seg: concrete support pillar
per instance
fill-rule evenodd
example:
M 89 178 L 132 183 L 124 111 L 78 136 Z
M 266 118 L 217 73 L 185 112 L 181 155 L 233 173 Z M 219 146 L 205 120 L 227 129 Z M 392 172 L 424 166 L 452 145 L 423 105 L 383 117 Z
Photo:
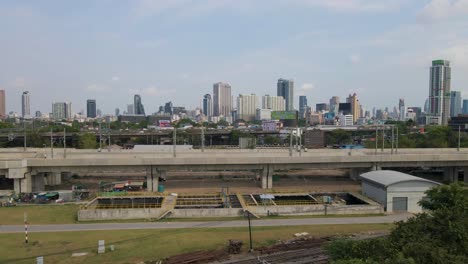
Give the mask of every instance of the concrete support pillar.
M 32 192 L 41 192 L 45 190 L 45 182 L 44 175 L 43 173 L 39 173 L 35 175 L 31 175 L 32 187 Z
M 358 181 L 359 179 L 359 177 L 361 173 L 361 169 L 359 168 L 352 168 L 350 171 L 350 179 L 354 181 Z
M 382 170 L 381 166 L 377 165 L 379 164 L 375 164 L 371 167 L 371 171 L 375 171 Z
M 463 180 L 464 178 L 464 183 L 467 184 L 468 184 L 468 167 L 463 167 L 464 176 Z
M 61 172 L 47 172 L 49 173 L 45 173 L 46 183 L 46 185 L 51 186 L 60 185 L 61 183 L 61 179 L 62 177 Z
M 457 167 L 445 167 L 444 170 L 444 180 L 450 182 L 457 182 L 458 180 L 458 171 Z
M 158 190 L 159 181 L 159 177 L 163 177 L 160 175 L 164 175 L 164 179 L 165 177 L 165 171 L 160 171 L 156 168 L 152 167 L 148 167 L 147 170 L 146 176 L 147 182 L 147 191 L 150 192 L 157 192 Z
M 269 165 L 267 165 L 263 167 L 262 174 L 262 189 L 271 189 L 273 186 L 273 179 L 272 174 L 273 176 L 273 170 L 271 170 Z
M 14 181 L 14 191 L 17 193 L 31 193 L 33 190 L 33 184 L 32 177 L 34 177 L 30 174 L 28 173 L 26 174 L 25 174 L 24 178 L 15 178 Z

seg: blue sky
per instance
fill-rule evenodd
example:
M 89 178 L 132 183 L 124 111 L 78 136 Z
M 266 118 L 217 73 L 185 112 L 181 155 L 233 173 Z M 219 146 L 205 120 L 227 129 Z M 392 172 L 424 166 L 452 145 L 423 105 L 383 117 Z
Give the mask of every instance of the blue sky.
M 154 112 L 166 101 L 192 108 L 199 106 L 203 94 L 212 92 L 212 83 L 220 81 L 231 82 L 234 96 L 240 93 L 275 94 L 277 78 L 291 78 L 295 80 L 296 95 L 307 95 L 310 104 L 325 102 L 334 94 L 344 98 L 355 91 L 366 109 L 397 105 L 399 97 L 404 97 L 408 106 L 422 106 L 428 95 L 429 67 L 432 59 L 447 59 L 452 61 L 452 90 L 459 90 L 468 99 L 468 0 L 211 0 L 58 1 L 0 1 L 0 88 L 7 91 L 7 111 L 20 111 L 21 92 L 28 89 L 31 93 L 31 111 L 51 112 L 51 101 L 72 101 L 74 113 L 85 109 L 86 98 L 94 98 L 104 113 L 113 113 L 116 106 L 123 110 L 133 99 L 133 94 L 140 93 L 147 112 Z

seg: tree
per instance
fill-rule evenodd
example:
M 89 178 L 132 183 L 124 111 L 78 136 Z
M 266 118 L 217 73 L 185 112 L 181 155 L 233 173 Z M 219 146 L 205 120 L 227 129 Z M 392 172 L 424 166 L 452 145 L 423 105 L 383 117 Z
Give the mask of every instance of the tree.
M 346 144 L 351 143 L 352 139 L 351 133 L 342 129 L 337 129 L 327 133 L 326 139 L 328 145 L 340 144 Z
M 96 135 L 91 133 L 87 133 L 79 136 L 78 143 L 78 147 L 81 149 L 96 149 L 98 145 L 96 139 Z
M 34 147 L 39 148 L 43 147 L 47 140 L 42 137 L 41 133 L 40 133 L 37 131 L 31 131 L 26 134 L 27 147 Z

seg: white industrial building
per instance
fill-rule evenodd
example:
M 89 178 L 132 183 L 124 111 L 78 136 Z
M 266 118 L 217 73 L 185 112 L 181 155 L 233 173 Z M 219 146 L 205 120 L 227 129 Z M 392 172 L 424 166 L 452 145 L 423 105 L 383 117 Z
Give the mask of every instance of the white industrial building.
M 406 212 L 417 213 L 422 212 L 422 208 L 418 204 L 419 201 L 425 197 L 424 192 L 431 188 L 440 184 L 436 182 L 417 177 L 407 174 L 395 171 L 387 170 L 379 170 L 366 173 L 360 175 L 362 182 L 362 194 L 381 204 L 387 212 Z

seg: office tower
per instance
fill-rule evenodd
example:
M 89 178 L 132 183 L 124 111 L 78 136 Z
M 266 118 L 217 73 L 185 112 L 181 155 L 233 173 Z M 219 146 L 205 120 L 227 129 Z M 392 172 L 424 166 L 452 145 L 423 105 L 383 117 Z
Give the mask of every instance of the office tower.
M 339 109 L 340 99 L 338 96 L 334 96 L 330 99 L 329 104 L 329 111 L 334 113 L 337 114 L 338 114 Z
M 434 117 L 439 117 L 440 119 L 439 124 L 447 125 L 450 113 L 450 102 L 451 80 L 451 73 L 450 62 L 445 60 L 434 60 L 430 69 L 429 108 L 428 115 Z
M 255 120 L 256 113 L 256 109 L 259 108 L 258 98 L 259 97 L 254 94 L 248 95 L 244 95 L 240 94 L 237 99 L 237 104 L 238 118 L 247 121 L 251 121 Z
M 115 108 L 115 115 L 116 117 L 120 116 L 120 109 L 119 108 Z
M 353 115 L 353 120 L 355 123 L 360 116 L 360 104 L 356 94 L 355 92 L 353 95 L 350 94 L 346 101 L 346 102 L 351 104 L 351 115 Z
M 277 83 L 277 96 L 282 96 L 285 100 L 285 110 L 288 111 L 294 111 L 294 82 L 293 80 L 279 79 Z
M 24 91 L 22 94 L 22 117 L 30 117 L 30 96 L 29 91 Z
M 137 94 L 135 95 L 134 96 L 134 114 L 137 115 L 145 115 L 145 112 L 144 107 L 142 103 L 141 96 Z
M 339 113 L 342 113 L 344 115 L 348 115 L 352 114 L 352 108 L 351 103 L 339 103 Z
M 264 95 L 266 96 L 262 96 L 262 109 L 270 109 L 273 111 L 284 111 L 285 109 L 285 101 L 283 97 L 281 96 L 276 96 Z
M 95 99 L 88 99 L 87 102 L 87 117 L 90 118 L 96 118 L 97 114 L 97 110 L 96 101 Z
M 305 96 L 299 96 L 299 114 L 301 118 L 305 118 L 307 110 L 308 105 L 307 101 L 307 97 Z
M 216 116 L 222 116 L 227 117 L 231 115 L 232 107 L 232 103 L 231 88 L 230 84 L 221 82 L 220 82 L 213 84 L 213 115 Z
M 463 101 L 463 109 L 462 113 L 464 114 L 468 114 L 468 100 L 466 99 L 464 100 Z
M 37 118 L 41 118 L 42 117 L 42 113 L 40 111 L 36 111 L 35 113 L 35 117 Z
M 54 102 L 52 105 L 52 111 L 53 119 L 58 120 L 67 119 L 71 119 L 72 115 L 71 104 L 71 102 Z
M 213 105 L 212 98 L 210 94 L 205 94 L 203 98 L 203 113 L 205 116 L 209 118 L 213 116 Z
M 407 107 L 407 111 L 411 111 L 410 110 L 415 114 L 415 118 L 416 119 L 412 120 L 416 122 L 421 117 L 422 111 L 421 107 Z
M 450 104 L 450 117 L 454 117 L 458 116 L 461 112 L 461 107 L 462 102 L 461 93 L 460 91 L 451 91 L 450 94 L 450 99 L 451 97 Z
M 6 105 L 5 90 L 0 90 L 0 119 L 5 119 L 6 117 Z
M 316 105 L 316 111 L 317 113 L 321 112 L 325 112 L 329 110 L 329 105 L 325 103 L 319 103 L 317 104 Z
M 134 105 L 132 104 L 128 104 L 127 107 L 127 114 L 130 115 L 134 115 L 135 113 L 134 109 Z
M 172 116 L 174 113 L 173 104 L 170 100 L 169 102 L 165 103 L 164 109 L 164 113 Z
M 406 112 L 405 103 L 403 98 L 400 98 L 399 101 L 399 120 L 401 121 L 405 121 L 406 119 Z

